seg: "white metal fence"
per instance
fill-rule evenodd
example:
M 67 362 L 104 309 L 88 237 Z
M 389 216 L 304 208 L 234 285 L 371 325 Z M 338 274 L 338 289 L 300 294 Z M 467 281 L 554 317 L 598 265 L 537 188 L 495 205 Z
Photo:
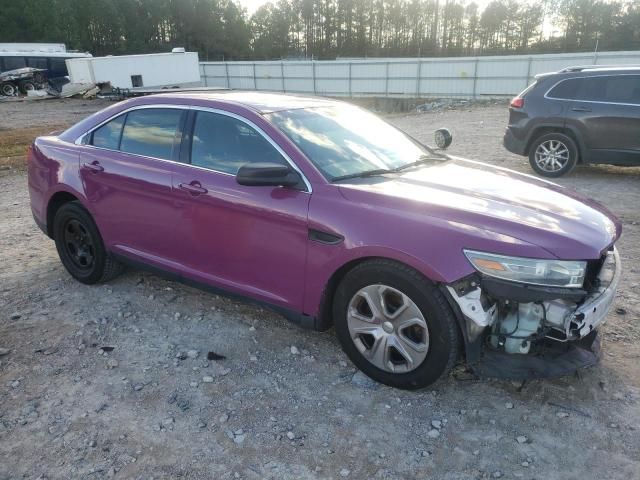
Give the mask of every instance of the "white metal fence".
M 327 96 L 380 97 L 454 97 L 509 96 L 517 94 L 528 85 L 536 74 L 558 70 L 565 67 L 579 65 L 640 64 L 640 51 L 504 56 L 435 58 L 350 59 L 329 61 L 200 62 L 200 72 L 203 85 L 239 89 L 318 94 Z

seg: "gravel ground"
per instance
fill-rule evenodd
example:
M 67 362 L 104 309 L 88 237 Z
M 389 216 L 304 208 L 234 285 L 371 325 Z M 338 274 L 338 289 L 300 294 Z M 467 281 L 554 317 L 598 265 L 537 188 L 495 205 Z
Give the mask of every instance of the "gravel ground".
M 520 384 L 472 378 L 461 366 L 432 390 L 407 393 L 376 384 L 356 372 L 341 352 L 332 331 L 320 333 L 301 330 L 276 314 L 132 270 L 106 285 L 88 287 L 72 280 L 60 265 L 53 243 L 38 231 L 31 218 L 23 170 L 0 171 L 0 348 L 0 386 L 0 478 L 196 478 L 297 479 L 301 478 L 446 479 L 514 478 L 533 479 L 627 479 L 640 477 L 640 358 L 638 317 L 640 313 L 640 169 L 582 167 L 560 183 L 579 189 L 608 205 L 624 221 L 624 233 L 619 245 L 625 270 L 616 302 L 604 330 L 604 359 L 599 366 L 571 377 Z M 435 127 L 450 126 L 454 135 L 453 153 L 528 172 L 525 160 L 507 153 L 499 143 L 506 119 L 505 106 L 488 106 L 416 115 L 394 115 L 390 120 L 425 141 Z M 46 122 L 56 125 L 71 122 L 103 105 L 69 100 L 62 103 L 0 105 L 0 131 L 16 127 Z

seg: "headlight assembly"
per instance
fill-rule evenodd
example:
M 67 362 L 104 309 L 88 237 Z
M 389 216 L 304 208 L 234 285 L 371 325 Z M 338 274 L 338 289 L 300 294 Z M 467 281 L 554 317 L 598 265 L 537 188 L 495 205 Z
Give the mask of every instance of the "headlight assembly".
M 587 263 L 586 261 L 547 260 L 505 256 L 501 255 L 470 250 L 464 250 L 464 254 L 477 271 L 488 276 L 521 283 L 551 287 L 579 288 L 583 286 Z

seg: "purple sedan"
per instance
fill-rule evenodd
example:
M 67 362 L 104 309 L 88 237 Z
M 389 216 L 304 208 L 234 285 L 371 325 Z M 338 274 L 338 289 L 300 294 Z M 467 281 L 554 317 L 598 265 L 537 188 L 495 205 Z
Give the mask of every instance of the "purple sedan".
M 224 92 L 150 95 L 112 105 L 57 135 L 37 138 L 29 152 L 29 189 L 35 222 L 55 242 L 63 266 L 80 282 L 91 284 L 112 279 L 126 264 L 144 267 L 200 287 L 268 305 L 303 327 L 325 330 L 333 325 L 341 345 L 354 364 L 373 379 L 402 389 L 426 387 L 447 373 L 461 358 L 479 375 L 507 378 L 526 378 L 562 375 L 596 363 L 599 355 L 598 327 L 606 318 L 621 274 L 615 243 L 621 233 L 621 223 L 603 206 L 553 183 L 473 161 L 452 157 L 419 142 L 363 109 L 326 99 L 262 93 Z M 438 132 L 443 143 L 451 139 Z

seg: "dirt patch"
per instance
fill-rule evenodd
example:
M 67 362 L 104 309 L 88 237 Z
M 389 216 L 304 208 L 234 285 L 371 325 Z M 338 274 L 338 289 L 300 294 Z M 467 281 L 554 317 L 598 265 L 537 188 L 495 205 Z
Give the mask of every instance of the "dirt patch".
M 31 100 L 4 102 L 0 101 L 0 176 L 12 171 L 23 171 L 25 167 L 26 154 L 28 147 L 36 137 L 63 130 L 89 115 L 106 107 L 111 103 L 105 100 L 50 99 L 35 101 Z
M 624 479 L 640 477 L 640 361 L 640 267 L 640 169 L 580 168 L 559 183 L 573 187 L 607 204 L 625 223 L 619 246 L 625 270 L 613 309 L 604 328 L 604 356 L 601 365 L 572 377 L 519 384 L 473 379 L 461 368 L 431 390 L 412 393 L 387 388 L 363 379 L 343 355 L 332 332 L 320 333 L 301 330 L 274 313 L 202 292 L 133 269 L 106 285 L 88 287 L 71 280 L 58 260 L 53 243 L 36 228 L 31 217 L 24 172 L 0 177 L 0 346 L 10 350 L 0 360 L 0 478 L 140 478 L 291 479 L 310 478 L 435 479 L 536 478 L 555 480 L 591 478 Z M 394 115 L 391 121 L 426 142 L 435 128 L 448 125 L 454 132 L 453 153 L 529 172 L 525 159 L 508 154 L 499 143 L 506 120 L 505 107 L 488 106 L 420 115 Z M 30 126 L 37 124 L 42 115 L 34 108 Z M 208 351 L 224 355 L 226 359 L 208 360 Z M 30 125 L 24 112 L 21 129 Z

